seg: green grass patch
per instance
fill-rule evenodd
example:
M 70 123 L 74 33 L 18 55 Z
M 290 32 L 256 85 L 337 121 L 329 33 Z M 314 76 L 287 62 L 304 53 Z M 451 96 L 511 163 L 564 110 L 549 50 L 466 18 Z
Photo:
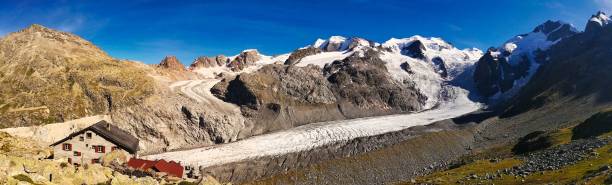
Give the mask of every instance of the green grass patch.
M 497 162 L 492 162 L 488 160 L 479 160 L 469 164 L 464 165 L 460 167 L 446 171 L 436 172 L 427 176 L 417 178 L 416 181 L 417 183 L 438 184 L 454 184 L 460 180 L 468 184 L 475 184 L 479 183 L 479 180 L 469 179 L 465 179 L 466 176 L 476 175 L 479 176 L 485 176 L 487 172 L 492 175 L 494 173 L 498 170 L 509 168 L 522 164 L 522 161 L 517 159 L 512 158 L 508 158 Z

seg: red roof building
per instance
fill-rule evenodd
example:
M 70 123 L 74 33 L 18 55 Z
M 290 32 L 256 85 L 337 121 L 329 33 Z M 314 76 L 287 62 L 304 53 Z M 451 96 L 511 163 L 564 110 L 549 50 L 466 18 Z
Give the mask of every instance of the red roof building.
M 184 169 L 180 164 L 173 161 L 168 162 L 164 160 L 159 160 L 155 161 L 132 158 L 128 161 L 127 165 L 132 168 L 141 170 L 146 171 L 150 169 L 155 171 L 158 172 L 163 172 L 171 176 L 182 178 Z

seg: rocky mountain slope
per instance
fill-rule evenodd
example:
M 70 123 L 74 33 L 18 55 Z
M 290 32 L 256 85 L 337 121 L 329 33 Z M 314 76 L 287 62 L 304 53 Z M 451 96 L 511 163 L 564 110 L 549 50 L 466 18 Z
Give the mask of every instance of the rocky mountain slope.
M 612 27 L 603 26 L 598 29 L 592 28 L 591 23 L 595 20 L 591 19 L 587 31 L 569 37 L 554 45 L 543 54 L 547 60 L 534 75 L 532 79 L 515 98 L 512 104 L 506 111 L 506 116 L 514 115 L 542 107 L 549 104 L 557 104 L 566 101 L 573 101 L 582 100 L 594 104 L 604 104 L 612 99 L 609 95 L 612 91 L 607 84 L 610 84 L 610 75 L 606 71 L 612 69 L 612 64 L 609 60 L 610 54 L 607 52 L 612 45 Z M 593 17 L 606 16 L 601 12 Z
M 540 66 L 548 60 L 543 53 L 553 45 L 564 39 L 579 33 L 572 25 L 558 21 L 548 21 L 536 27 L 531 33 L 519 35 L 511 39 L 498 48 L 490 48 L 484 56 L 477 62 L 474 74 L 474 81 L 479 92 L 483 95 L 489 97 L 496 95 L 498 96 L 494 98 L 498 98 L 510 97 L 520 90 L 521 87 L 527 83 Z
M 236 77 L 230 75 L 212 89 L 213 94 L 226 101 L 241 106 L 242 113 L 247 119 L 247 127 L 258 127 L 257 134 L 275 130 L 284 129 L 315 122 L 412 112 L 428 109 L 461 96 L 467 96 L 464 91 L 458 91 L 454 89 L 468 89 L 467 81 L 457 77 L 468 74 L 469 68 L 482 53 L 478 50 L 459 50 L 440 39 L 434 38 L 429 39 L 418 36 L 405 39 L 393 39 L 383 44 L 377 43 L 360 38 L 347 38 L 334 36 L 327 40 L 318 40 L 312 45 L 299 49 L 288 55 L 283 65 L 269 65 L 251 73 L 235 73 Z M 413 52 L 422 53 L 417 58 Z M 417 44 L 422 47 L 410 47 Z M 197 72 L 205 72 L 205 68 Z M 455 84 L 448 86 L 446 82 Z
M 512 89 L 501 93 L 498 88 L 495 93 L 508 100 L 488 111 L 477 112 L 423 127 L 407 129 L 402 133 L 388 133 L 375 138 L 364 138 L 353 141 L 374 150 L 345 157 L 327 158 L 319 162 L 312 162 L 306 167 L 298 168 L 257 179 L 252 184 L 286 183 L 313 184 L 324 182 L 334 182 L 340 184 L 363 184 L 403 182 L 407 184 L 511 184 L 580 183 L 605 184 L 610 182 L 610 170 L 606 164 L 610 164 L 610 144 L 608 127 L 609 109 L 612 105 L 608 86 L 610 77 L 605 71 L 610 71 L 609 55 L 611 30 L 606 21 L 610 18 L 601 13 L 593 16 L 584 32 L 576 32 L 553 43 L 541 39 L 549 44 L 545 50 L 538 51 L 536 57 L 544 59 L 528 80 L 524 79 L 514 80 Z M 304 158 L 327 157 L 329 150 L 342 147 L 335 146 L 300 154 Z M 392 146 L 370 145 L 386 137 L 405 136 L 410 135 Z M 418 43 L 408 47 L 412 57 L 422 57 L 421 47 Z M 439 130 L 434 132 L 422 133 L 408 131 L 427 128 Z M 540 26 L 534 30 L 546 30 L 547 25 L 559 25 L 551 21 Z M 486 54 L 483 58 L 495 58 Z M 475 65 L 483 65 L 482 59 Z M 274 164 L 274 160 L 270 160 L 268 164 Z M 475 160 L 462 161 L 466 158 Z M 504 57 L 497 60 L 508 60 Z M 432 143 L 437 143 L 431 148 Z
M 0 81 L 1 85 L 0 92 L 0 127 L 10 127 L 36 125 L 65 121 L 90 115 L 107 113 L 115 109 L 136 104 L 155 93 L 153 80 L 145 76 L 146 72 L 139 64 L 124 62 L 112 58 L 91 43 L 71 34 L 67 33 L 54 31 L 39 25 L 34 25 L 19 32 L 8 35 L 0 40 Z
M 145 65 L 137 62 L 117 60 L 109 56 L 91 43 L 73 34 L 52 30 L 38 25 L 34 25 L 26 29 L 8 35 L 0 40 L 0 84 L 0 123 L 2 128 L 11 127 L 51 124 L 89 116 L 102 115 L 110 115 L 111 121 L 141 139 L 141 147 L 143 153 L 172 149 L 205 145 L 236 140 L 239 131 L 242 127 L 241 115 L 231 115 L 219 113 L 215 110 L 208 110 L 198 103 L 171 90 L 168 84 L 178 79 L 195 78 L 196 74 L 184 70 L 182 65 L 175 58 L 169 57 L 157 66 Z M 53 138 L 60 138 L 63 136 L 53 136 Z
M 541 53 L 545 60 L 531 78 L 500 110 L 497 115 L 477 122 L 478 133 L 475 148 L 482 147 L 487 148 L 476 152 L 476 161 L 469 161 L 455 169 L 444 170 L 412 181 L 418 183 L 445 184 L 449 182 L 510 184 L 539 184 L 552 182 L 566 184 L 606 184 L 611 183 L 609 166 L 610 160 L 610 130 L 609 109 L 612 105 L 609 86 L 610 78 L 606 71 L 610 70 L 612 63 L 608 52 L 611 47 L 612 28 L 606 22 L 611 18 L 600 12 L 590 18 L 584 32 L 574 34 L 559 41 Z

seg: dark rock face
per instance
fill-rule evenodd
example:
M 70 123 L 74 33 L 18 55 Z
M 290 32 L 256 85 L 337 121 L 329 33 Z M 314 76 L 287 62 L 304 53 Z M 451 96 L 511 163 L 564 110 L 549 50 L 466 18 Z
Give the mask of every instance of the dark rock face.
M 544 64 L 547 60 L 547 56 L 546 52 L 539 49 L 531 52 L 513 53 L 504 49 L 499 50 L 495 48 L 490 48 L 488 52 L 477 62 L 474 74 L 474 80 L 476 83 L 478 91 L 485 96 L 491 96 L 499 92 L 503 93 L 513 88 L 515 81 L 528 76 L 533 63 Z M 542 33 L 547 36 L 546 41 L 555 42 L 561 39 L 566 39 L 578 33 L 571 25 L 558 21 L 547 21 L 534 29 L 532 33 Z M 524 37 L 529 36 L 529 34 L 518 35 Z M 513 61 L 511 65 L 508 60 Z
M 445 63 L 443 59 L 439 57 L 436 57 L 432 59 L 432 61 L 436 68 L 436 72 L 443 78 L 449 77 L 448 76 L 448 72 Z
M 302 59 L 308 56 L 314 55 L 322 52 L 321 48 L 309 47 L 308 48 L 300 49 L 294 51 L 285 62 L 284 64 L 287 65 L 292 65 L 296 64 Z
M 389 74 L 384 63 L 378 56 L 377 52 L 370 50 L 361 57 L 357 53 L 341 61 L 337 61 L 327 66 L 323 69 L 313 65 L 302 67 L 291 65 L 268 65 L 253 73 L 239 75 L 233 79 L 227 79 L 215 85 L 210 91 L 216 96 L 224 100 L 241 106 L 243 115 L 249 119 L 255 127 L 253 134 L 259 134 L 275 130 L 289 128 L 308 123 L 399 113 L 420 110 L 426 99 L 413 87 L 396 82 Z
M 556 41 L 563 38 L 566 38 L 573 35 L 577 33 L 577 32 L 570 24 L 564 23 L 560 21 L 550 21 L 550 20 L 540 25 L 533 30 L 533 32 L 541 32 L 547 35 L 547 40 L 550 41 Z
M 227 80 L 214 86 L 212 90 L 213 94 L 221 98 L 226 101 L 240 105 L 245 105 L 253 109 L 265 108 L 266 103 L 276 103 L 284 100 L 296 104 L 304 103 L 305 104 L 327 104 L 335 102 L 335 98 L 327 86 L 327 82 L 322 75 L 319 68 L 315 66 L 308 66 L 303 68 L 278 65 L 267 65 L 255 73 L 238 75 L 234 80 Z
M 585 33 L 589 33 L 600 32 L 605 27 L 607 27 L 610 18 L 603 12 L 600 11 L 593 15 L 591 18 L 588 22 L 585 29 Z
M 493 54 L 498 51 L 494 49 L 490 49 L 476 64 L 474 75 L 474 81 L 478 90 L 482 95 L 487 96 L 491 96 L 498 92 L 504 92 L 512 88 L 515 77 L 514 76 L 513 70 L 509 63 L 506 61 L 505 57 L 499 57 Z
M 414 70 L 413 72 L 408 62 L 405 62 L 401 64 L 400 67 L 402 69 L 408 73 L 410 74 L 414 74 Z
M 242 113 L 248 120 L 248 126 L 253 129 L 243 134 L 255 135 L 277 130 L 285 129 L 308 123 L 342 119 L 345 117 L 338 111 L 335 103 L 337 100 L 333 93 L 329 88 L 329 83 L 322 74 L 319 67 L 311 65 L 304 67 L 300 67 L 274 64 L 272 65 L 267 65 L 255 72 L 247 74 L 242 74 L 232 79 L 227 79 L 215 85 L 211 90 L 214 95 L 224 100 L 241 106 Z
M 238 71 L 242 70 L 250 65 L 254 64 L 256 62 L 262 58 L 259 55 L 258 51 L 254 50 L 247 50 L 249 51 L 244 51 L 238 55 L 235 59 L 228 63 L 227 66 L 231 68 L 234 71 Z
M 353 55 L 343 60 L 334 62 L 324 68 L 324 72 L 332 86 L 331 88 L 340 99 L 348 101 L 352 104 L 364 109 L 392 109 L 402 111 L 414 111 L 420 109 L 425 100 L 423 96 L 417 93 L 417 90 L 411 87 L 405 87 L 399 84 L 390 77 L 388 73 L 384 62 L 378 57 L 378 53 L 373 50 L 367 50 L 362 58 L 357 55 Z
M 535 73 L 530 82 L 525 86 L 522 89 L 503 116 L 512 116 L 535 109 L 562 98 L 567 98 L 578 99 L 591 97 L 591 101 L 595 101 L 598 103 L 606 103 L 612 101 L 612 89 L 609 84 L 612 84 L 612 74 L 608 71 L 612 70 L 612 55 L 609 51 L 612 46 L 612 29 L 604 29 L 598 32 L 585 32 L 577 34 L 561 41 L 549 49 L 545 54 L 549 60 L 540 67 L 537 73 Z
M 185 69 L 182 63 L 180 63 L 178 59 L 174 56 L 167 56 L 162 60 L 158 66 L 159 67 L 167 69 L 182 71 L 186 70 Z
M 219 66 L 223 66 L 227 64 L 228 62 L 228 58 L 222 55 L 219 55 L 213 58 L 209 57 L 202 56 L 204 57 L 199 57 L 190 65 L 189 69 L 194 70 L 194 69 L 203 68 L 215 67 Z
M 423 43 L 419 40 L 415 40 L 417 41 L 412 42 L 409 46 L 402 48 L 402 54 L 409 56 L 413 58 L 421 59 L 425 59 L 424 50 L 425 52 L 426 48 Z

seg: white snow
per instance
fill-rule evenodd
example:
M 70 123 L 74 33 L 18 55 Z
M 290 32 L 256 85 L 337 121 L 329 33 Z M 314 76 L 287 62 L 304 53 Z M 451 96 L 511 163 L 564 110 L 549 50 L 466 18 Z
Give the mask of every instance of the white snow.
M 321 47 L 326 41 L 327 40 L 320 39 L 320 38 L 316 40 L 312 46 L 316 48 L 321 48 Z
M 207 167 L 269 156 L 275 156 L 295 152 L 305 151 L 342 141 L 346 141 L 361 137 L 378 135 L 401 130 L 418 125 L 426 125 L 434 122 L 459 116 L 479 109 L 480 105 L 471 101 L 464 96 L 458 96 L 454 101 L 441 105 L 438 109 L 426 111 L 418 113 L 386 116 L 310 124 L 278 132 L 253 137 L 232 143 L 203 148 L 181 151 L 163 153 L 154 155 L 144 156 L 145 159 L 160 159 L 176 161 L 188 165 L 194 166 Z M 468 94 L 463 89 L 455 89 L 454 93 L 459 94 Z
M 268 56 L 259 54 L 261 60 L 256 61 L 254 65 L 248 67 L 240 71 L 233 71 L 226 66 L 219 66 L 213 67 L 196 69 L 193 71 L 201 75 L 205 78 L 216 78 L 218 74 L 224 73 L 229 74 L 236 75 L 242 73 L 250 73 L 255 71 L 266 65 L 270 64 L 279 63 L 283 63 L 288 58 L 290 54 L 285 54 L 274 56 Z M 236 56 L 227 57 L 232 60 L 239 55 L 234 55 Z M 243 51 L 244 52 L 253 51 L 252 49 Z M 256 51 L 258 50 L 253 50 Z
M 512 53 L 518 46 L 514 43 L 511 42 L 504 44 L 503 48 L 504 50 L 509 52 Z
M 359 46 L 370 46 L 370 42 L 368 40 L 361 38 L 356 37 L 348 38 L 341 36 L 331 36 L 328 40 L 318 39 L 314 42 L 311 46 L 319 48 L 324 50 L 328 49 L 326 48 L 331 42 L 331 44 L 338 45 L 337 51 L 344 51 L 348 50 L 350 45 L 356 42 L 358 47 Z M 381 44 L 376 43 L 373 43 L 375 47 Z
M 300 62 L 295 65 L 301 67 L 306 66 L 310 64 L 316 65 L 322 68 L 323 67 L 327 64 L 332 62 L 336 60 L 341 60 L 351 55 L 354 52 L 333 51 L 335 52 L 325 52 L 314 55 L 308 56 L 301 59 Z
M 491 100 L 496 101 L 502 100 L 511 97 L 517 93 L 524 85 L 528 83 L 531 78 L 536 72 L 540 65 L 536 60 L 536 51 L 546 51 L 553 45 L 560 41 L 562 38 L 558 40 L 554 41 L 548 41 L 548 35 L 542 32 L 532 32 L 525 35 L 520 35 L 513 38 L 504 43 L 500 49 L 511 53 L 506 59 L 508 60 L 509 64 L 515 66 L 519 64 L 523 60 L 523 56 L 525 56 L 529 59 L 530 67 L 526 76 L 522 78 L 515 80 L 512 89 L 509 90 L 503 93 L 500 93 L 490 97 Z M 559 29 L 563 26 L 561 26 L 556 29 Z M 554 30 L 550 33 L 552 33 L 557 30 Z M 497 53 L 498 55 L 501 53 Z
M 599 24 L 601 26 L 607 25 L 611 20 L 612 19 L 605 14 L 606 13 L 600 12 L 598 14 L 592 17 L 589 21 L 595 22 Z
M 427 38 L 416 36 L 405 39 L 392 39 L 384 43 L 383 47 L 391 48 L 392 52 L 384 52 L 381 56 L 393 78 L 400 82 L 409 81 L 414 81 L 417 88 L 428 97 L 426 111 L 410 114 L 394 115 L 310 124 L 274 133 L 251 137 L 237 142 L 209 147 L 182 151 L 170 152 L 147 156 L 143 158 L 150 159 L 158 159 L 173 160 L 189 165 L 205 167 L 224 164 L 268 156 L 274 156 L 294 152 L 304 151 L 338 142 L 351 140 L 356 138 L 383 134 L 400 130 L 419 125 L 425 125 L 437 121 L 456 117 L 479 109 L 481 105 L 472 101 L 468 97 L 469 91 L 463 88 L 449 85 L 452 80 L 469 80 L 469 78 L 463 79 L 457 78 L 469 69 L 482 55 L 482 51 L 475 49 L 460 50 L 438 38 Z M 355 52 L 359 52 L 368 46 L 360 46 L 350 52 L 337 51 L 333 52 L 325 52 L 303 58 L 297 65 L 304 66 L 311 64 L 323 67 L 328 63 L 346 58 Z M 421 40 L 427 48 L 425 54 L 426 60 L 415 59 L 401 54 L 401 49 L 417 39 Z M 448 78 L 442 78 L 431 60 L 436 57 L 440 57 L 444 62 L 449 74 Z M 399 67 L 404 61 L 408 63 L 414 74 L 410 74 Z M 339 41 L 344 39 L 338 38 L 333 38 L 329 40 Z M 314 46 L 321 45 L 321 41 L 317 41 Z M 202 99 L 196 95 L 192 95 L 196 99 Z M 186 86 L 181 83 L 176 86 Z
M 424 108 L 429 109 L 441 103 L 447 97 L 443 97 L 446 83 L 452 81 L 464 72 L 470 67 L 484 54 L 476 48 L 460 50 L 456 48 L 439 38 L 426 38 L 417 35 L 409 38 L 399 39 L 393 38 L 382 44 L 383 47 L 391 50 L 391 52 L 385 52 L 381 57 L 382 60 L 387 62 L 386 65 L 393 78 L 400 82 L 407 82 L 414 81 L 416 87 L 421 93 L 427 97 L 427 100 Z M 424 52 L 426 59 L 422 60 L 409 57 L 401 54 L 401 49 L 408 46 L 413 42 L 418 40 L 421 41 L 427 49 Z M 438 67 L 431 60 L 438 57 L 443 60 L 448 73 L 448 77 L 444 78 L 440 76 Z M 407 72 L 401 68 L 402 63 L 408 63 L 413 74 Z

